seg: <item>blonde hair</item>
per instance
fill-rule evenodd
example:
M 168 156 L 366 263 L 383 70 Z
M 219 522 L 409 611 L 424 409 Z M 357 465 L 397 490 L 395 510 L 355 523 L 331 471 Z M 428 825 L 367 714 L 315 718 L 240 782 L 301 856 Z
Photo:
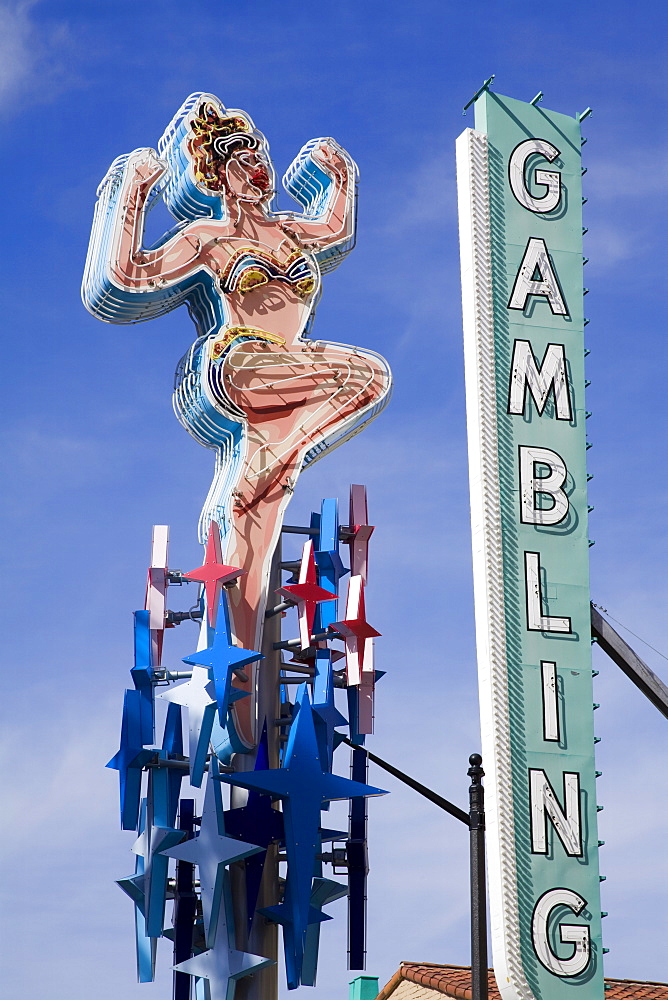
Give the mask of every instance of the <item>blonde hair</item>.
M 203 102 L 191 122 L 191 133 L 187 145 L 192 158 L 195 178 L 197 182 L 214 191 L 222 191 L 225 187 L 225 165 L 236 150 L 243 149 L 256 149 L 259 143 L 250 123 L 244 118 L 238 115 L 220 116 L 214 105 L 209 102 Z

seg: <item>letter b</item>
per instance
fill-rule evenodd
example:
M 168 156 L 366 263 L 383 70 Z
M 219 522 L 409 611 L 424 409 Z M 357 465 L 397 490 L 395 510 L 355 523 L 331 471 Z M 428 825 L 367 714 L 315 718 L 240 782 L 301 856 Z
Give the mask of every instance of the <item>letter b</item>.
M 520 521 L 525 524 L 554 525 L 559 523 L 566 517 L 569 507 L 568 497 L 562 488 L 567 478 L 567 468 L 560 456 L 550 449 L 532 446 L 519 446 L 520 497 Z M 536 502 L 538 494 L 550 497 L 552 504 L 550 508 L 538 507 Z M 540 465 L 548 467 L 549 473 L 545 476 L 536 475 L 536 467 Z

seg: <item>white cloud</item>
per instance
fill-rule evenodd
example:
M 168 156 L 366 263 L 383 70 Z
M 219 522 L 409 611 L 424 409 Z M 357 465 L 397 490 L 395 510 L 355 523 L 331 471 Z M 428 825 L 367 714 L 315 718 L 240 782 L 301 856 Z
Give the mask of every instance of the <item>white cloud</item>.
M 635 257 L 643 242 L 641 237 L 636 231 L 622 225 L 597 220 L 588 237 L 587 250 L 591 260 L 590 271 L 603 272 L 620 263 Z
M 585 213 L 585 221 L 590 230 L 586 240 L 586 252 L 591 261 L 589 267 L 592 273 L 603 273 L 629 261 L 641 262 L 646 259 L 650 268 L 663 238 L 663 218 L 665 214 L 663 192 L 665 185 L 662 166 L 666 159 L 666 148 L 633 148 L 625 150 L 623 157 L 615 150 L 608 156 L 589 160 L 585 157 L 589 169 L 584 181 L 584 192 L 590 201 Z
M 0 100 L 4 101 L 12 97 L 19 87 L 29 75 L 33 64 L 33 51 L 30 43 L 33 30 L 28 14 L 35 3 L 29 2 L 5 3 L 0 5 Z
M 649 196 L 663 194 L 665 187 L 665 180 L 663 168 L 668 154 L 665 147 L 653 147 L 645 149 L 639 148 L 624 151 L 624 156 L 620 159 L 618 151 L 609 157 L 590 160 L 585 156 L 588 168 L 585 186 L 588 195 L 595 196 L 601 199 L 617 201 L 621 198 L 630 199 L 645 199 Z
M 64 23 L 44 22 L 38 28 L 30 15 L 40 0 L 6 0 L 0 3 L 0 112 L 8 114 L 19 95 L 29 96 L 32 101 L 54 100 L 71 79 L 71 42 L 68 28 Z
M 399 238 L 426 227 L 431 233 L 440 226 L 456 226 L 457 209 L 454 173 L 450 150 L 444 144 L 444 148 L 414 162 L 411 169 L 401 171 L 401 189 L 395 195 L 394 202 L 397 206 L 396 212 L 387 220 L 386 231 L 388 237 Z

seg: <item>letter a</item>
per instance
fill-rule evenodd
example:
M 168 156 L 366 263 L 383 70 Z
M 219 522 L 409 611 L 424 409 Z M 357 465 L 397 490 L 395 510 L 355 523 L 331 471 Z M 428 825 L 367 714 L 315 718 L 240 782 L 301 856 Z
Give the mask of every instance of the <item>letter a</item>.
M 530 238 L 527 245 L 514 285 L 508 308 L 523 311 L 530 295 L 546 297 L 553 314 L 567 316 L 568 313 L 555 272 L 550 261 L 545 241 L 538 238 Z M 536 271 L 540 277 L 535 278 Z

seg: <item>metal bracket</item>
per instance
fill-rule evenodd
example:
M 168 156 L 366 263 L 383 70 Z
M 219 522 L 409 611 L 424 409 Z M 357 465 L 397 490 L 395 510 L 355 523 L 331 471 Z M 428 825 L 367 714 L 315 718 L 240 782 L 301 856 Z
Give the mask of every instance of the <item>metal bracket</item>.
M 464 107 L 462 113 L 465 117 L 468 108 L 477 100 L 480 95 L 490 87 L 495 78 L 495 74 L 492 74 L 483 84 L 479 89 L 467 103 Z
M 668 719 L 668 688 L 654 672 L 643 662 L 626 642 L 602 616 L 592 604 L 591 611 L 591 620 L 592 636 L 596 638 L 600 647 L 620 668 L 657 709 Z
M 177 612 L 168 610 L 165 614 L 165 621 L 166 625 L 176 626 L 187 620 L 197 621 L 201 621 L 202 617 L 202 611 L 197 605 L 186 612 Z

